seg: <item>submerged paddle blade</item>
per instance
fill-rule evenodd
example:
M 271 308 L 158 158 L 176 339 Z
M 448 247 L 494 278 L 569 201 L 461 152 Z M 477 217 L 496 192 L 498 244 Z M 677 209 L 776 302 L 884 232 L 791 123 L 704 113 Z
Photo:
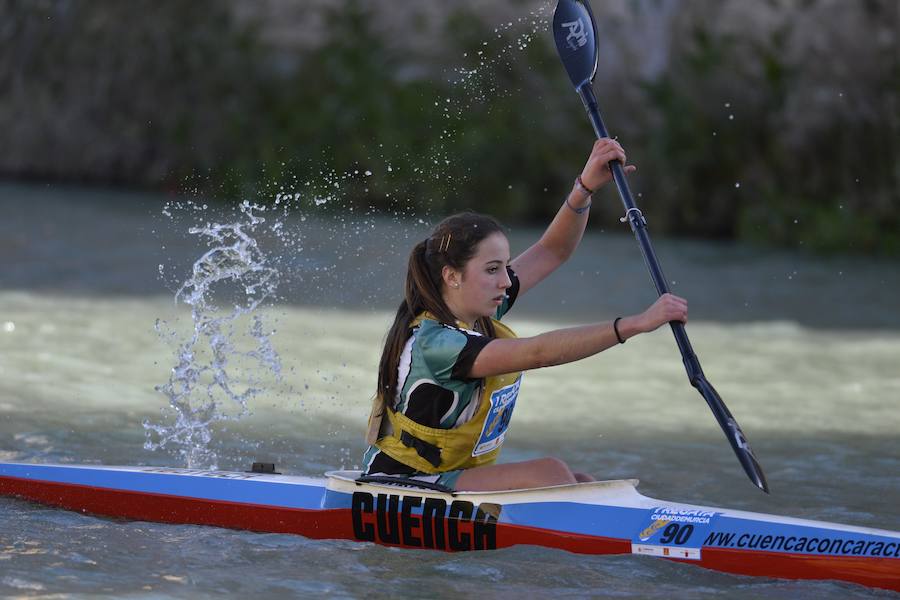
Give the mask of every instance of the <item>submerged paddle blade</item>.
M 701 375 L 692 382 L 694 386 L 703 396 L 719 423 L 744 470 L 753 483 L 764 492 L 770 493 L 765 476 L 746 437 L 737 422 L 712 385 Z
M 556 46 L 565 68 L 576 90 L 586 83 L 592 82 L 597 69 L 598 59 L 597 37 L 594 20 L 589 4 L 582 0 L 559 0 L 554 13 L 553 30 Z

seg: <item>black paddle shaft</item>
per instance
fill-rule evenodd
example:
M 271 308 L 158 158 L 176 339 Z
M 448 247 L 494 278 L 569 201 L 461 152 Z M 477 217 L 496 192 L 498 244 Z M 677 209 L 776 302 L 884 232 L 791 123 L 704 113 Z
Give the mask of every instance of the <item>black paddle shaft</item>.
M 670 325 L 683 360 L 690 383 L 701 393 L 726 436 L 749 478 L 762 490 L 768 493 L 768 486 L 763 472 L 742 430 L 712 385 L 707 381 L 689 340 L 683 323 L 673 320 Z M 621 162 L 617 160 L 608 163 L 625 210 L 625 216 L 638 242 L 653 283 L 659 295 L 669 292 L 668 284 L 656 257 L 647 230 L 647 222 L 639 208 L 635 204 Z M 592 82 L 588 81 L 579 86 L 577 91 L 583 102 L 598 139 L 611 137 L 603 122 L 592 87 Z
M 679 321 L 671 321 L 670 325 L 690 382 L 702 395 L 726 436 L 750 480 L 768 494 L 769 488 L 762 470 L 745 435 L 718 393 L 706 379 L 683 324 Z M 669 288 L 653 249 L 647 229 L 647 220 L 635 204 L 621 162 L 614 160 L 608 164 L 625 210 L 625 216 L 638 243 L 657 292 L 660 296 L 668 292 Z M 602 119 L 591 82 L 579 86 L 578 91 L 598 138 L 610 138 Z
M 583 102 L 598 138 L 610 137 L 601 117 L 592 86 L 599 61 L 596 25 L 588 0 L 558 0 L 553 21 L 553 33 L 558 52 L 571 81 Z M 745 471 L 753 483 L 767 493 L 768 487 L 764 475 L 741 429 L 711 384 L 707 381 L 689 341 L 684 325 L 674 320 L 670 324 L 683 360 L 690 382 L 703 395 Z M 668 286 L 651 245 L 644 216 L 635 204 L 626 180 L 622 164 L 618 160 L 608 163 L 625 209 L 624 221 L 628 221 L 638 242 L 655 287 L 660 295 L 668 292 Z

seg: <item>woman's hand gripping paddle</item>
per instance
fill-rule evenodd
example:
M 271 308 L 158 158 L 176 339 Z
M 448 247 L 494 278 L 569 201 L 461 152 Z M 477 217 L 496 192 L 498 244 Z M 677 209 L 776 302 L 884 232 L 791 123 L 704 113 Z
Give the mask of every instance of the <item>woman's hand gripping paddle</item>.
M 591 9 L 586 0 L 559 0 L 554 14 L 553 31 L 559 55 L 568 74 L 583 102 L 598 138 L 610 137 L 602 120 L 592 86 L 598 63 L 599 55 L 596 40 L 596 28 Z M 768 488 L 765 477 L 742 430 L 712 385 L 707 381 L 689 341 L 684 326 L 681 322 L 670 322 L 671 327 L 681 354 L 690 382 L 705 399 L 725 434 L 745 471 L 756 486 L 768 493 Z M 651 245 L 644 216 L 635 205 L 620 162 L 616 160 L 611 162 L 609 166 L 625 209 L 623 221 L 628 221 L 640 246 L 654 284 L 659 295 L 669 292 L 666 282 Z

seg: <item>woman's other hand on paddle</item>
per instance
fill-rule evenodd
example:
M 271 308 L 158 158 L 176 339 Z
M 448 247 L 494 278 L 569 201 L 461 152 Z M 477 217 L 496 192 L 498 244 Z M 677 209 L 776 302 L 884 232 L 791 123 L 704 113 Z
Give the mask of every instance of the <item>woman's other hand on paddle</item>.
M 607 184 L 613 178 L 608 163 L 614 160 L 619 160 L 624 167 L 626 174 L 634 172 L 637 167 L 626 164 L 626 154 L 618 141 L 610 138 L 602 138 L 595 142 L 591 153 L 581 174 L 581 179 L 584 185 L 595 191 Z
M 687 323 L 688 317 L 688 302 L 683 298 L 668 293 L 662 295 L 644 312 L 636 316 L 634 325 L 639 332 L 650 332 L 655 330 L 661 326 L 672 321 L 678 321 L 683 323 Z

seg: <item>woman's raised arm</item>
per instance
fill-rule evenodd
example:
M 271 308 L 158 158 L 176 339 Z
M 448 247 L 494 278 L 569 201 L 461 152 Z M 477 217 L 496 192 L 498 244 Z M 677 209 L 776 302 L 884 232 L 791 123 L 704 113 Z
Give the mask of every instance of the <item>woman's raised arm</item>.
M 607 137 L 596 141 L 579 179 L 574 186 L 553 220 L 539 240 L 510 263 L 519 278 L 520 285 L 519 296 L 545 278 L 569 258 L 579 244 L 584 232 L 589 212 L 591 193 L 606 185 L 611 179 L 608 163 L 618 158 L 624 165 L 627 157 L 618 142 Z M 636 167 L 626 166 L 626 173 L 632 173 Z

